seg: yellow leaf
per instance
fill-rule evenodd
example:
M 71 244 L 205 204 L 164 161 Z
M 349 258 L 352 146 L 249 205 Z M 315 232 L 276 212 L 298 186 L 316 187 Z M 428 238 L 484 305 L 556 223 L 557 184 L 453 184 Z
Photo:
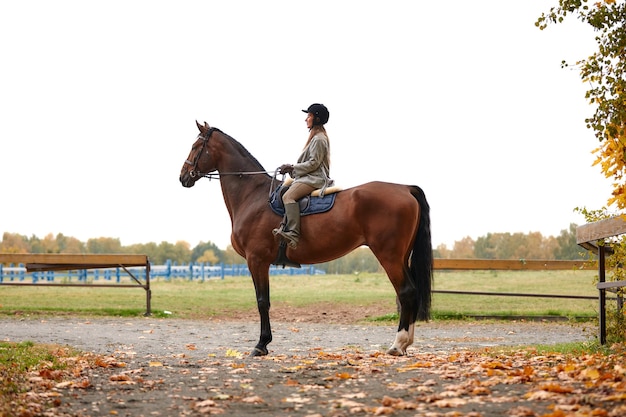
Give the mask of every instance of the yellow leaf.
M 541 387 L 539 388 L 545 391 L 557 393 L 570 393 L 574 390 L 573 389 L 572 387 L 563 386 L 555 383 L 550 383 L 539 386 Z
M 232 349 L 228 349 L 226 352 L 226 356 L 229 357 L 234 357 L 238 358 L 242 357 L 242 355 L 239 351 Z
M 599 371 L 595 368 L 587 368 L 583 370 L 582 370 L 580 374 L 580 376 L 584 379 L 593 379 L 591 380 L 597 379 L 601 376 L 600 375 Z
M 486 362 L 480 365 L 484 368 L 491 369 L 508 369 L 511 367 L 498 361 L 493 361 L 491 362 Z
M 424 362 L 420 361 L 397 369 L 399 373 L 400 372 L 406 372 L 413 369 L 425 368 L 429 368 L 433 367 L 433 363 L 431 362 Z

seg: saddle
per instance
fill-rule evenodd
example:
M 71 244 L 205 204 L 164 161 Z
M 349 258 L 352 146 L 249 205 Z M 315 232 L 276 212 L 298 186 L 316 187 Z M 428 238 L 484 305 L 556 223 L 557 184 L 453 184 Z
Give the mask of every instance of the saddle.
M 326 212 L 330 210 L 334 204 L 336 193 L 342 189 L 336 186 L 332 186 L 324 189 L 324 194 L 321 193 L 322 189 L 315 190 L 309 195 L 298 200 L 301 216 Z M 284 216 L 285 212 L 282 196 L 286 192 L 294 179 L 289 178 L 270 193 L 269 203 L 272 211 L 280 216 Z M 286 242 L 282 238 L 279 245 L 279 251 L 277 257 L 273 263 L 284 268 L 288 266 L 290 267 L 301 268 L 300 264 L 289 259 L 286 254 Z
M 298 202 L 300 208 L 301 216 L 322 213 L 328 211 L 333 207 L 336 195 L 337 192 L 341 191 L 341 188 L 336 186 L 330 186 L 325 189 L 322 197 L 321 193 L 321 189 L 314 190 L 311 194 L 302 198 Z M 269 199 L 269 203 L 272 210 L 277 214 L 284 217 L 285 211 L 282 199 L 283 194 L 286 192 L 293 181 L 292 179 L 287 179 L 272 192 Z

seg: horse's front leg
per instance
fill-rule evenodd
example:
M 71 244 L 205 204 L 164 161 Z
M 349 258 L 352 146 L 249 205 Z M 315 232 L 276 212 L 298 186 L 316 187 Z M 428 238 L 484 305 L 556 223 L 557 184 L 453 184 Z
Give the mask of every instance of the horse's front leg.
M 267 355 L 268 353 L 267 345 L 272 341 L 272 334 L 270 320 L 269 316 L 270 304 L 269 267 L 267 272 L 261 274 L 257 273 L 253 273 L 253 280 L 255 287 L 257 303 L 260 319 L 260 337 L 259 341 L 249 356 L 260 356 Z

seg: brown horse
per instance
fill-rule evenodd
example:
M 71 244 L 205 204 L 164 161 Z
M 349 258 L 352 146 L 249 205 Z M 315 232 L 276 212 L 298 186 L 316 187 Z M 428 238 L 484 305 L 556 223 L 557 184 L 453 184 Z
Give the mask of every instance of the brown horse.
M 429 206 L 420 187 L 380 182 L 371 182 L 339 192 L 333 208 L 328 212 L 303 217 L 301 223 L 301 239 L 297 249 L 287 249 L 287 256 L 294 262 L 310 264 L 327 262 L 338 258 L 363 245 L 367 245 L 383 267 L 396 292 L 400 311 L 399 325 L 395 340 L 388 353 L 394 355 L 404 355 L 408 346 L 413 343 L 415 321 L 429 319 L 431 298 L 432 266 L 433 262 L 430 229 Z M 180 180 L 184 187 L 192 187 L 197 180 L 216 171 L 219 176 L 223 195 L 232 223 L 231 241 L 234 249 L 246 260 L 254 283 L 261 325 L 259 341 L 252 352 L 252 356 L 268 354 L 267 346 L 271 341 L 269 268 L 277 256 L 279 245 L 271 231 L 280 223 L 281 218 L 271 210 L 268 200 L 272 179 L 257 160 L 237 141 L 217 129 L 196 122 L 200 132 L 181 171 Z

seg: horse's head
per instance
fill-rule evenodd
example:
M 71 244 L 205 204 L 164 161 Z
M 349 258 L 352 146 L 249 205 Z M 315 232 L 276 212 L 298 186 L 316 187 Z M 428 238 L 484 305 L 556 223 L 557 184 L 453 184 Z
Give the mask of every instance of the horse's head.
M 200 132 L 188 156 L 183 165 L 179 179 L 184 187 L 192 187 L 197 180 L 216 169 L 208 150 L 208 142 L 211 135 L 215 129 L 210 127 L 205 121 L 203 126 L 196 121 L 197 126 Z

